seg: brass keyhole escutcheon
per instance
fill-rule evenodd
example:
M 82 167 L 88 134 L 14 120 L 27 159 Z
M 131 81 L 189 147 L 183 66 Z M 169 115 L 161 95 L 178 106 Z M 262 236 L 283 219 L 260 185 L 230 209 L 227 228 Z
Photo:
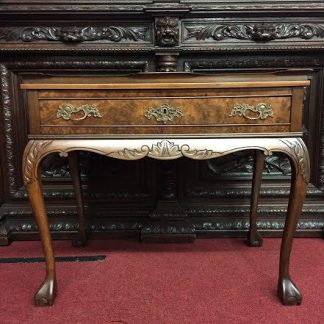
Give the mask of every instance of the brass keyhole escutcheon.
M 155 118 L 157 122 L 162 122 L 165 124 L 173 122 L 174 119 L 177 118 L 184 116 L 184 115 L 180 108 L 176 107 L 173 107 L 168 104 L 162 104 L 161 106 L 157 107 L 150 107 L 144 116 L 148 119 Z

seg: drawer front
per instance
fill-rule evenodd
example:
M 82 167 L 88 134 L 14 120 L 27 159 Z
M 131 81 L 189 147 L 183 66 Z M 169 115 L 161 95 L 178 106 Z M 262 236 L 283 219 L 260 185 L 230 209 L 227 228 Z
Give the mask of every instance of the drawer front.
M 230 90 L 198 90 L 128 91 L 113 91 L 77 90 L 73 91 L 57 90 L 42 90 L 30 92 L 30 114 L 31 132 L 35 134 L 53 135 L 76 134 L 181 134 L 208 133 L 253 133 L 286 132 L 291 131 L 292 102 L 292 91 L 288 89 Z

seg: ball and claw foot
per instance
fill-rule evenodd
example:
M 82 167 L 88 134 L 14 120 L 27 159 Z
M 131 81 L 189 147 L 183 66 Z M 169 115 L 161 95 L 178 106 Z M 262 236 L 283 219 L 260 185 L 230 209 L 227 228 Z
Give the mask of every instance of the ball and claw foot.
M 263 239 L 261 235 L 257 232 L 249 232 L 247 243 L 248 246 L 253 247 L 261 247 L 263 243 Z
M 45 279 L 41 286 L 37 292 L 34 297 L 35 305 L 38 306 L 52 306 L 55 298 L 56 292 L 56 281 L 53 279 Z
M 281 301 L 284 305 L 300 305 L 302 301 L 302 296 L 295 284 L 288 278 L 280 280 L 279 279 L 278 286 L 278 295 Z

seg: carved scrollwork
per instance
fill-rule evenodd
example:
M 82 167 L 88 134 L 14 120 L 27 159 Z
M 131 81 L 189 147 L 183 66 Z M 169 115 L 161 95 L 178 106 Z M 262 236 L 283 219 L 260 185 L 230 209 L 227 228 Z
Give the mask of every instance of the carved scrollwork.
M 242 40 L 250 40 L 258 42 L 270 41 L 277 39 L 284 39 L 293 38 L 310 39 L 315 37 L 324 38 L 324 25 L 306 24 L 243 24 L 227 25 L 209 24 L 211 25 L 206 25 L 184 26 L 187 32 L 185 40 L 194 39 L 201 41 L 208 39 L 212 39 L 216 41 L 221 41 L 230 38 Z
M 140 151 L 136 149 L 128 149 L 126 148 L 122 150 L 119 150 L 115 152 L 110 153 L 107 155 L 113 158 L 116 158 L 124 160 L 135 160 L 140 159 L 146 156 L 147 156 L 148 148 L 147 146 L 143 146 L 141 151 Z
M 188 144 L 184 144 L 180 146 L 168 140 L 163 140 L 151 146 L 143 145 L 140 150 L 135 149 L 131 150 L 126 148 L 125 149 L 110 153 L 108 155 L 115 158 L 129 160 L 139 159 L 145 157 L 145 156 L 158 159 L 176 159 L 185 156 L 189 158 L 200 160 L 208 159 L 216 157 L 222 154 L 221 153 L 206 149 L 191 149 Z
M 0 39 L 3 39 L 7 41 L 21 41 L 25 42 L 38 41 L 50 41 L 73 42 L 80 42 L 104 40 L 114 42 L 119 42 L 123 40 L 128 40 L 136 42 L 141 41 L 147 41 L 149 38 L 149 27 L 126 27 L 118 26 L 96 27 L 89 26 L 83 27 L 29 27 L 12 30 L 8 28 L 4 29 L 0 29 Z
M 196 143 L 195 141 L 188 143 L 166 140 L 159 141 L 150 145 L 146 144 L 140 146 L 140 149 L 129 149 L 125 148 L 121 150 L 107 152 L 107 155 L 113 157 L 120 159 L 130 160 L 142 158 L 147 156 L 152 158 L 164 160 L 170 160 L 179 158 L 183 156 L 193 159 L 200 160 L 204 160 L 223 156 L 232 153 L 245 150 L 262 150 L 265 155 L 271 155 L 275 152 L 281 152 L 289 156 L 296 169 L 296 174 L 300 176 L 307 184 L 309 181 L 309 158 L 306 146 L 300 138 L 283 138 L 285 139 L 260 138 L 251 140 L 242 138 L 233 140 L 220 139 L 218 142 L 215 138 L 211 144 L 205 138 L 203 146 L 206 148 L 201 147 L 201 142 Z
M 163 47 L 170 47 L 177 46 L 179 43 L 179 19 L 176 17 L 158 17 L 155 21 L 156 40 L 156 44 Z
M 206 149 L 196 150 L 190 150 L 189 146 L 187 151 L 185 148 L 187 147 L 185 146 L 182 147 L 183 155 L 185 156 L 192 159 L 203 160 L 215 158 L 221 155 L 221 154 L 222 153 L 211 150 Z
M 40 140 L 30 141 L 25 151 L 23 168 L 24 172 L 24 183 L 28 184 L 37 178 L 37 166 L 42 157 L 53 152 L 57 152 L 64 155 L 73 150 L 83 150 L 93 152 L 115 158 L 126 160 L 135 160 L 147 157 L 163 160 L 171 160 L 183 157 L 187 157 L 191 159 L 204 160 L 226 155 L 244 150 L 262 150 L 266 155 L 270 155 L 274 152 L 282 152 L 289 156 L 294 166 L 295 176 L 300 176 L 303 181 L 308 183 L 309 179 L 309 159 L 306 147 L 301 138 L 252 138 L 235 138 L 230 139 L 222 138 L 215 138 L 211 139 L 178 139 L 170 140 L 166 139 L 162 140 L 149 139 L 145 140 L 126 140 L 122 139 L 106 140 L 75 140 L 71 141 L 59 140 Z
M 146 156 L 154 158 L 169 159 L 175 159 L 181 157 L 182 153 L 180 147 L 172 142 L 167 140 L 163 140 L 158 142 L 150 147 L 146 145 L 143 145 L 140 150 L 135 149 L 131 150 L 126 148 L 115 152 L 109 153 L 108 156 L 113 157 L 120 159 L 131 160 L 138 159 L 142 158 Z
M 152 157 L 171 158 L 177 158 L 181 156 L 181 152 L 179 146 L 174 144 L 174 143 L 167 140 L 162 141 L 149 147 L 146 145 L 142 145 L 141 150 L 133 149 L 133 150 L 125 148 L 125 149 L 114 152 L 109 153 L 108 156 L 120 159 L 127 160 L 131 160 L 140 159 L 146 156 Z

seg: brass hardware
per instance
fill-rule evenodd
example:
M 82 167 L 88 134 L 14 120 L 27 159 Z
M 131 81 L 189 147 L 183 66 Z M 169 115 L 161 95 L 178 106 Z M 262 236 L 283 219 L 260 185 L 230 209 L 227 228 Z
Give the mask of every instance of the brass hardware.
M 95 105 L 86 104 L 78 107 L 76 107 L 71 104 L 61 104 L 57 112 L 57 118 L 62 118 L 65 120 L 80 121 L 85 119 L 88 117 L 96 117 L 101 118 L 102 116 L 101 114 Z M 77 118 L 72 116 L 72 114 L 78 113 L 81 112 L 84 114 L 81 117 Z
M 170 106 L 169 104 L 163 104 L 159 107 L 152 107 L 146 112 L 144 116 L 148 119 L 151 119 L 153 116 L 159 123 L 160 121 L 166 124 L 169 122 L 172 122 L 175 117 L 180 117 L 184 115 L 180 108 Z
M 273 112 L 271 104 L 261 103 L 258 104 L 254 106 L 247 104 L 235 104 L 229 116 L 233 117 L 237 115 L 242 116 L 247 119 L 252 120 L 259 120 L 257 119 L 263 120 L 269 117 L 273 118 Z M 257 115 L 254 114 L 257 113 Z

